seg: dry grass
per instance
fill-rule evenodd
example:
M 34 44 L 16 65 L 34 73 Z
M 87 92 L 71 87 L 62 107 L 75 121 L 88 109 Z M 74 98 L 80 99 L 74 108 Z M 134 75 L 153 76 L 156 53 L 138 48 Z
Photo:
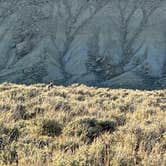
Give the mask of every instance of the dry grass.
M 81 85 L 73 85 L 67 88 L 60 86 L 49 89 L 43 84 L 28 86 L 5 83 L 0 85 L 0 165 L 21 165 L 40 166 L 44 165 L 63 166 L 132 166 L 136 165 L 143 166 L 166 166 L 166 90 L 158 91 L 149 91 L 127 90 L 122 89 L 118 90 L 88 87 Z

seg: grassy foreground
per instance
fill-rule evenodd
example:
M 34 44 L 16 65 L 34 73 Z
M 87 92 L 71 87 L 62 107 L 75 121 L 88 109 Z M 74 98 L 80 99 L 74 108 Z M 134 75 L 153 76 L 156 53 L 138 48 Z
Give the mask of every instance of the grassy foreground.
M 5 165 L 56 166 L 133 166 L 137 165 L 142 166 L 166 166 L 166 90 L 158 91 L 118 90 L 88 87 L 81 85 L 73 85 L 67 88 L 60 86 L 49 89 L 43 84 L 28 86 L 5 83 L 0 85 L 0 165 Z

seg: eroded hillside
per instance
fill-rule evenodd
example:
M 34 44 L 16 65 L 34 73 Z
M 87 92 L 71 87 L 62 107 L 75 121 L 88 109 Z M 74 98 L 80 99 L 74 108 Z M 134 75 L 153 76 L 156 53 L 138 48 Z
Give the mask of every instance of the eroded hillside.
M 53 81 L 57 84 L 68 84 L 76 82 L 92 85 L 119 87 L 147 87 L 151 86 L 160 87 L 165 87 L 165 46 L 166 37 L 165 26 L 166 4 L 164 0 L 102 0 L 47 0 L 0 0 L 0 82 L 9 81 L 28 84 L 32 83 Z
M 69 166 L 84 166 L 88 165 L 95 166 L 114 166 L 127 165 L 131 166 L 140 165 L 156 166 L 158 165 L 162 166 L 166 165 L 166 91 L 138 91 L 121 89 L 119 90 L 88 87 L 76 84 L 66 88 L 61 86 L 49 88 L 44 84 L 29 86 L 10 84 L 5 83 L 0 86 L 0 165 L 26 165 L 34 166 L 38 165 Z

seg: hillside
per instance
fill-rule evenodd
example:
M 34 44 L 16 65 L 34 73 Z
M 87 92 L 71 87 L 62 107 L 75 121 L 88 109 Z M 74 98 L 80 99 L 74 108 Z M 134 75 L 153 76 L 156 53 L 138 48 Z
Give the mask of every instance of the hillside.
M 55 86 L 49 89 L 46 84 L 39 84 L 28 86 L 5 83 L 0 85 L 0 165 L 16 165 L 43 166 L 47 165 L 52 166 L 132 166 L 136 165 L 143 166 L 166 166 L 166 90 L 160 91 L 149 91 L 129 90 L 121 89 L 117 90 L 113 89 L 88 87 L 76 84 L 69 87 Z
M 139 88 L 160 87 L 166 87 L 166 82 L 164 81 L 166 77 L 166 33 L 165 29 L 166 23 L 166 0 L 0 0 L 0 82 L 8 81 L 9 82 L 30 84 L 33 83 L 47 83 L 52 80 L 58 85 L 69 85 L 75 83 L 79 83 L 92 86 L 96 85 L 104 87 Z

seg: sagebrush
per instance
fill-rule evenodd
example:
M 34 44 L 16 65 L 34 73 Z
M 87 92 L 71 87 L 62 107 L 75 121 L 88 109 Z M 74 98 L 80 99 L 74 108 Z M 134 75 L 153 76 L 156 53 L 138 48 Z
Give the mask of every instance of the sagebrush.
M 166 90 L 156 91 L 144 91 L 119 89 L 87 87 L 83 85 L 73 85 L 68 87 L 56 86 L 48 89 L 45 84 L 40 84 L 28 86 L 5 83 L 0 85 L 0 165 L 36 165 L 70 166 L 132 166 L 136 165 L 149 166 L 166 166 Z

